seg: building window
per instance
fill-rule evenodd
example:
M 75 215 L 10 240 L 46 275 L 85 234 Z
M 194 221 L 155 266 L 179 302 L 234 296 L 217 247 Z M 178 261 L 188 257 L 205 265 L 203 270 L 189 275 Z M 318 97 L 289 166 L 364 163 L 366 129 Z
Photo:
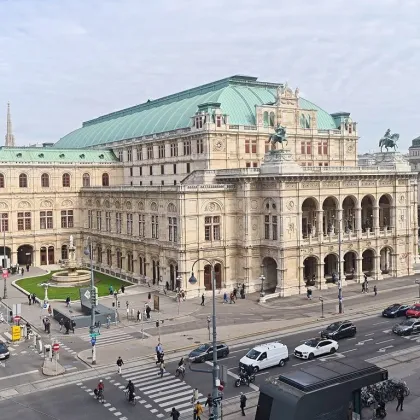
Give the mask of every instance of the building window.
M 258 162 L 253 162 L 252 166 L 255 168 L 259 167 L 258 166 Z
M 183 147 L 184 155 L 186 155 L 184 156 L 191 155 L 191 141 L 188 140 L 183 142 Z
M 197 139 L 197 154 L 203 154 L 204 152 L 204 143 L 203 139 Z
M 278 238 L 278 223 L 277 216 L 272 216 L 272 238 L 273 240 L 277 240 Z
M 93 228 L 93 212 L 92 210 L 88 210 L 88 228 L 91 229 Z
M 247 139 L 245 141 L 245 153 L 248 154 L 250 153 L 250 141 L 251 140 Z
M 61 259 L 63 260 L 67 260 L 68 258 L 68 246 L 66 245 L 62 245 L 61 248 Z
M 67 188 L 70 187 L 70 174 L 66 173 L 62 175 L 62 186 Z
M 328 155 L 328 142 L 324 141 L 326 142 L 319 142 L 318 145 L 318 154 L 321 155 Z
M 27 188 L 28 186 L 28 182 L 27 175 L 25 174 L 20 174 L 19 177 L 19 187 L 22 188 Z
M 130 251 L 128 254 L 127 252 L 127 270 L 128 272 L 132 272 L 134 271 L 133 264 L 133 255 Z
M 41 187 L 44 188 L 49 188 L 50 186 L 50 179 L 48 174 L 46 173 L 45 173 L 41 175 Z
M 153 181 L 150 181 L 150 185 L 153 185 Z
M 84 173 L 86 174 L 83 174 L 82 181 L 83 187 L 90 187 L 90 175 L 88 173 Z
M 250 168 L 251 166 L 251 162 L 246 162 L 246 168 Z
M 2 213 L 0 214 L 1 220 L 1 231 L 4 232 L 8 232 L 9 230 L 9 224 L 8 217 L 8 213 Z
M 170 242 L 172 242 L 176 243 L 177 241 L 177 218 L 173 217 L 169 217 L 168 220 L 168 238 Z
M 174 185 L 177 185 L 177 181 L 175 179 L 174 181 Z
M 41 211 L 40 214 L 40 229 L 52 229 L 53 227 L 53 212 L 51 211 Z
M 311 155 L 312 153 L 311 142 L 301 142 L 301 154 L 306 155 Z
M 97 262 L 101 264 L 102 264 L 103 260 L 102 262 L 102 248 L 101 246 L 97 246 Z
M 164 184 L 164 180 L 161 180 L 161 184 L 163 187 Z
M 278 238 L 278 220 L 277 216 L 268 215 L 264 215 L 264 238 L 268 240 L 272 239 L 273 240 L 277 240 Z
M 161 175 L 165 174 L 164 173 L 164 165 L 161 165 L 160 170 L 161 168 Z
M 145 215 L 139 214 L 138 217 L 138 221 L 139 237 L 145 237 Z
M 143 275 L 143 257 L 139 257 L 139 271 L 140 275 Z
M 117 250 L 116 253 L 117 264 L 117 268 L 122 269 L 122 252 L 119 250 Z
M 221 239 L 220 232 L 220 217 L 218 216 L 208 216 L 206 217 L 205 218 L 205 240 L 208 241 L 217 241 Z
M 140 146 L 136 148 L 136 155 L 137 155 L 136 157 L 138 161 L 141 161 L 143 158 L 142 147 Z
M 112 253 L 111 249 L 107 249 L 106 253 L 107 255 L 107 264 L 108 266 L 112 266 Z
M 97 211 L 96 214 L 96 226 L 97 230 L 101 231 L 102 229 L 102 213 L 101 211 Z
M 165 146 L 164 144 L 160 144 L 158 148 L 159 159 L 160 158 L 165 158 Z
M 148 145 L 147 148 L 147 158 L 149 159 L 153 159 L 153 145 Z
M 31 212 L 18 212 L 17 215 L 18 227 L 18 231 L 31 230 Z
M 119 150 L 118 153 L 118 160 L 122 162 L 123 160 L 123 150 Z
M 190 163 L 187 163 L 186 166 L 186 172 L 189 173 L 190 173 Z
M 132 235 L 133 233 L 133 215 L 130 213 L 128 213 L 127 216 L 127 235 Z
M 222 125 L 222 115 L 216 115 L 216 127 L 221 127 Z
M 203 116 L 197 116 L 195 119 L 195 127 L 199 129 L 201 129 L 203 126 L 203 120 L 204 120 Z
M 150 166 L 149 169 L 149 174 L 152 175 L 153 175 L 153 166 Z
M 142 171 L 143 173 L 142 168 L 144 168 L 140 166 L 139 169 L 139 175 L 142 176 Z
M 103 173 L 102 176 L 102 186 L 108 187 L 109 185 L 109 174 L 107 173 Z
M 178 155 L 178 144 L 175 142 L 170 144 L 170 151 L 171 157 L 177 157 Z
M 264 229 L 264 238 L 266 239 L 270 239 L 270 217 L 269 215 L 265 215 L 264 218 L 265 218 Z
M 122 232 L 122 213 L 118 212 L 116 214 L 116 232 L 117 234 L 121 234 Z
M 159 237 L 159 231 L 158 216 L 152 216 L 152 223 L 151 230 L 152 238 L 154 239 L 158 239 Z
M 61 213 L 61 227 L 64 228 L 73 228 L 74 226 L 74 214 L 73 210 L 62 210 Z M 92 224 L 92 220 L 90 220 L 91 226 Z
M 129 176 L 132 177 L 133 175 L 133 167 L 130 167 L 129 170 Z
M 111 232 L 111 212 L 105 212 L 105 220 L 106 224 L 105 228 L 106 232 Z
M 5 186 L 5 182 L 4 175 L 2 174 L 0 174 L 0 188 L 4 188 Z
M 132 148 L 128 148 L 127 151 L 127 161 L 132 162 Z
M 176 164 L 173 164 L 173 174 L 177 174 L 177 168 Z

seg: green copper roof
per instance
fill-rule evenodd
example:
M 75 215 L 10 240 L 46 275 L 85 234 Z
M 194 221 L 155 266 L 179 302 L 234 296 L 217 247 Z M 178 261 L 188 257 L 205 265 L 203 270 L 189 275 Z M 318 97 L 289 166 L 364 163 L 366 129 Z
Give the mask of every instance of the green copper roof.
M 58 163 L 106 163 L 117 162 L 118 160 L 112 151 L 108 150 L 80 150 L 70 149 L 25 147 L 18 148 L 0 147 L 0 163 L 18 162 L 27 163 L 49 163 L 53 162 Z
M 61 148 L 83 148 L 106 144 L 117 141 L 189 127 L 191 123 L 190 119 L 197 111 L 199 105 L 207 103 L 220 103 L 222 111 L 230 116 L 229 124 L 234 125 L 256 125 L 255 106 L 275 102 L 278 84 L 258 82 L 256 77 L 234 76 L 228 78 L 145 103 L 106 115 L 84 123 L 82 127 L 61 138 L 54 146 Z M 306 99 L 300 98 L 298 103 L 302 109 L 318 111 L 318 128 L 328 130 L 337 128 L 332 117 L 326 112 Z

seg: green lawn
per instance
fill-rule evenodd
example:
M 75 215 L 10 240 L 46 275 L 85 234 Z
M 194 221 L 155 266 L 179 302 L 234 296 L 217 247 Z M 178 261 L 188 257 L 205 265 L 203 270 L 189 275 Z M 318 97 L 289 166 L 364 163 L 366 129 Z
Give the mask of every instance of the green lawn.
M 94 272 L 95 285 L 98 289 L 99 296 L 109 295 L 109 286 L 112 285 L 114 290 L 118 289 L 123 285 L 126 287 L 132 284 L 99 272 Z M 51 279 L 52 273 L 41 276 L 18 280 L 16 284 L 30 293 L 35 293 L 36 296 L 43 299 L 44 295 L 44 288 L 40 284 L 47 282 Z M 79 288 L 77 287 L 49 287 L 48 292 L 48 298 L 52 300 L 65 300 L 68 295 L 72 301 L 80 299 Z

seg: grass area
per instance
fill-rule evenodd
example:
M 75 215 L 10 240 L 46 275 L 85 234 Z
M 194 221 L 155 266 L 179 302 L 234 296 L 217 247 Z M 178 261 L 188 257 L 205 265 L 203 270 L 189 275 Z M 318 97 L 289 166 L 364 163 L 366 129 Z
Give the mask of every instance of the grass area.
M 98 289 L 99 296 L 104 296 L 109 294 L 109 286 L 112 286 L 114 290 L 120 289 L 122 285 L 128 286 L 132 284 L 99 272 L 94 272 L 95 285 Z M 38 297 L 42 299 L 44 296 L 44 288 L 40 284 L 47 282 L 51 279 L 53 272 L 40 276 L 16 281 L 17 285 L 32 294 L 33 292 Z M 72 301 L 80 299 L 79 287 L 49 287 L 48 292 L 48 298 L 52 300 L 65 300 L 68 295 Z

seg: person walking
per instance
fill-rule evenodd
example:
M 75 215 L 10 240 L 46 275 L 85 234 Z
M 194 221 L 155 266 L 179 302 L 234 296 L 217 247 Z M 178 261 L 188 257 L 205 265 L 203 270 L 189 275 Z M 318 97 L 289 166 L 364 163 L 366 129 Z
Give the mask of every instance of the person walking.
M 241 392 L 240 399 L 240 407 L 242 414 L 242 416 L 245 416 L 245 411 L 246 403 L 247 399 L 245 395 Z
M 23 278 L 24 275 L 24 271 L 25 273 L 23 266 L 21 269 L 21 275 Z
M 118 367 L 118 374 L 122 375 L 122 366 L 124 363 L 121 357 L 122 356 L 119 356 L 116 363 Z
M 146 317 L 148 321 L 151 319 L 150 315 L 151 309 L 149 305 L 147 305 L 146 308 Z
M 106 320 L 106 328 L 109 329 L 111 324 L 111 317 L 108 313 Z
M 59 332 L 63 332 L 62 331 L 64 324 L 64 319 L 62 318 L 60 318 L 59 323 Z
M 195 405 L 198 400 L 198 397 L 199 393 L 197 388 L 194 388 L 193 390 L 193 394 L 191 400 L 192 404 Z
M 31 294 L 29 294 L 28 297 L 28 302 L 30 306 L 32 303 Z
M 34 294 L 32 294 L 32 302 L 35 306 L 36 300 L 36 295 Z
M 45 320 L 45 326 L 47 334 L 50 334 L 50 330 L 51 324 L 49 318 L 46 317 Z
M 404 393 L 405 392 L 401 389 L 399 389 L 397 395 L 397 400 L 398 404 L 397 405 L 396 410 L 397 412 L 400 407 L 400 411 L 403 411 Z
M 378 296 L 377 295 L 378 290 L 376 284 L 373 289 L 374 293 L 374 296 Z
M 208 406 L 209 417 L 211 415 L 212 411 L 213 403 L 213 399 L 211 394 L 209 392 L 207 399 L 205 403 L 205 406 Z
M 175 407 L 173 407 L 170 414 L 170 418 L 171 416 L 173 420 L 179 420 L 180 416 L 179 410 L 178 412 Z
M 201 420 L 201 415 L 203 414 L 204 410 L 202 406 L 198 400 L 195 406 L 195 410 L 196 420 Z
M 307 288 L 307 298 L 308 300 L 312 300 L 312 290 L 309 288 Z
M 159 374 L 162 379 L 164 372 L 165 374 L 165 364 L 162 356 L 159 366 Z
M 225 290 L 223 297 L 223 303 L 228 303 L 228 298 L 227 293 Z
M 201 297 L 201 306 L 206 306 L 204 305 L 205 299 L 204 292 Z
M 365 291 L 365 280 L 362 284 L 362 292 L 364 295 Z
M 162 356 L 163 352 L 163 348 L 160 342 L 159 341 L 155 349 L 156 353 L 156 364 L 160 363 L 161 361 Z

